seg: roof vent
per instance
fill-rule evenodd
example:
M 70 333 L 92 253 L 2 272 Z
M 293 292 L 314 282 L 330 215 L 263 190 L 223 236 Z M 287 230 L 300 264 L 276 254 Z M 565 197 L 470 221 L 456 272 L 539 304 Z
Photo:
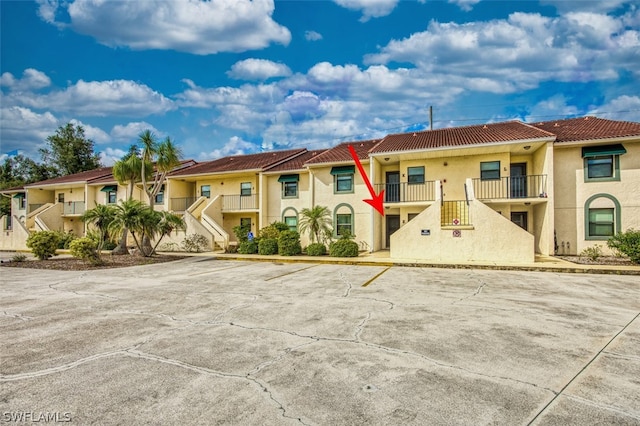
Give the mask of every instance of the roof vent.
M 584 119 L 585 121 L 589 119 L 589 118 L 587 115 Z
M 488 129 L 488 126 L 485 124 L 483 127 L 483 129 Z
M 554 125 L 554 127 L 559 127 L 559 123 L 556 122 Z
M 413 136 L 414 137 L 418 136 L 417 135 L 414 131 Z

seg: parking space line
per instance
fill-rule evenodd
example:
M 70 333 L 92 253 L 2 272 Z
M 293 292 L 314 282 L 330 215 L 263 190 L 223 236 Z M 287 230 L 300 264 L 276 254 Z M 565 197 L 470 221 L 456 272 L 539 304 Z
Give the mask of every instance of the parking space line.
M 572 383 L 601 355 L 612 342 L 634 322 L 640 316 L 640 312 L 634 317 L 617 333 L 595 354 L 571 380 L 548 402 L 535 416 L 531 421 L 527 423 L 527 426 L 532 425 L 534 421 L 544 413 L 555 400 L 559 398 L 568 387 Z
M 362 285 L 362 287 L 366 287 L 374 281 L 391 268 L 392 267 L 386 267 L 384 270 L 377 274 Z
M 194 276 L 203 275 L 220 271 L 237 268 L 244 266 L 246 265 L 234 265 L 232 266 L 215 269 L 208 270 L 201 272 L 190 274 L 188 275 L 190 276 Z
M 284 274 L 269 278 L 265 279 L 265 281 L 268 281 L 273 280 L 278 278 L 296 273 L 302 271 L 315 267 L 320 266 L 320 264 L 317 264 L 302 268 L 294 271 L 288 272 Z

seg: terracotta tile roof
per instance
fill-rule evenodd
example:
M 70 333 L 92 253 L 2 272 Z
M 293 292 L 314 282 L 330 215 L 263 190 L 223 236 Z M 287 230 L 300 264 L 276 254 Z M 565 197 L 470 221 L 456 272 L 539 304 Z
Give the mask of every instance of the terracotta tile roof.
M 263 170 L 302 153 L 306 151 L 305 147 L 298 149 L 267 152 L 255 154 L 228 156 L 216 160 L 200 163 L 171 173 L 170 176 L 184 176 L 200 174 L 240 171 L 251 170 Z
M 353 161 L 348 146 L 352 145 L 360 160 L 368 160 L 368 154 L 370 150 L 380 143 L 381 139 L 375 139 L 373 140 L 359 141 L 345 142 L 325 151 L 324 153 L 320 154 L 309 160 L 306 164 L 311 165 L 325 163 L 337 163 Z
M 97 169 L 59 177 L 46 180 L 25 185 L 26 188 L 39 186 L 75 183 L 81 183 L 83 184 L 89 181 L 111 175 L 111 167 L 103 167 Z
M 531 125 L 557 135 L 556 143 L 575 141 L 615 138 L 634 136 L 640 136 L 640 123 L 623 121 L 616 121 L 587 116 L 579 118 L 533 123 Z
M 518 121 L 505 122 L 479 125 L 475 125 L 397 134 L 387 135 L 370 153 L 377 153 L 431 149 L 447 147 L 455 147 L 502 142 L 547 138 L 553 138 L 554 135 Z
M 327 151 L 324 149 L 318 150 L 306 151 L 299 155 L 267 169 L 266 171 L 271 172 L 282 172 L 298 170 L 304 169 L 304 166 L 306 162 L 323 153 Z

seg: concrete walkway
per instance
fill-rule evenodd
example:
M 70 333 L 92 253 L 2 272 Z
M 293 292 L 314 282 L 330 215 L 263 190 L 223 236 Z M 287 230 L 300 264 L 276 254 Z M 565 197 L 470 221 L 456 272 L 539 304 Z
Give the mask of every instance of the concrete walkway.
M 75 424 L 123 425 L 239 424 L 244 425 L 531 425 L 640 424 L 640 281 L 634 276 L 508 271 L 299 263 L 230 261 L 208 255 L 161 264 L 99 271 L 51 271 L 2 268 L 0 279 L 0 423 L 18 419 L 26 422 L 52 415 Z

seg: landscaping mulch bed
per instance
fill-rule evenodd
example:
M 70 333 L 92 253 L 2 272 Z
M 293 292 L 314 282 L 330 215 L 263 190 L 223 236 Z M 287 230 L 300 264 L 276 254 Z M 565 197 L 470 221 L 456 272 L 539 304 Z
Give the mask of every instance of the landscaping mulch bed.
M 67 270 L 71 271 L 78 270 L 91 270 L 111 268 L 117 268 L 142 265 L 146 265 L 173 261 L 185 258 L 185 256 L 163 255 L 158 255 L 150 257 L 145 257 L 134 255 L 103 255 L 102 259 L 105 264 L 99 265 L 93 265 L 80 259 L 69 257 L 58 258 L 54 257 L 44 261 L 35 259 L 30 259 L 20 262 L 3 262 L 0 266 L 5 267 L 57 270 Z
M 634 266 L 635 264 L 631 262 L 628 258 L 623 257 L 607 256 L 601 256 L 594 260 L 588 258 L 583 256 L 556 256 L 562 259 L 576 264 L 599 265 L 626 266 Z

